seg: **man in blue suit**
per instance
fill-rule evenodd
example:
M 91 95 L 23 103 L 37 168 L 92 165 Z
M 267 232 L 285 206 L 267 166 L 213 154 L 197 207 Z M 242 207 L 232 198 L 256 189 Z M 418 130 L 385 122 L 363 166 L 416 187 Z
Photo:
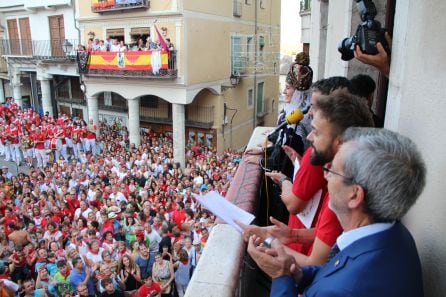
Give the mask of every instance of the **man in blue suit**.
M 296 297 L 300 292 L 304 296 L 390 296 L 423 296 L 422 272 L 417 250 L 412 236 L 400 221 L 414 203 L 424 188 L 426 172 L 425 165 L 414 143 L 407 138 L 389 130 L 369 128 L 350 128 L 344 133 L 343 142 L 330 167 L 324 167 L 330 195 L 329 206 L 337 216 L 344 230 L 343 234 L 338 237 L 337 242 L 332 251 L 332 257 L 324 266 L 312 266 L 298 267 L 293 257 L 288 255 L 279 240 L 270 238 L 265 241 L 271 244 L 271 249 L 261 245 L 258 239 L 254 235 L 249 239 L 248 252 L 261 268 L 273 278 L 271 296 L 288 296 Z

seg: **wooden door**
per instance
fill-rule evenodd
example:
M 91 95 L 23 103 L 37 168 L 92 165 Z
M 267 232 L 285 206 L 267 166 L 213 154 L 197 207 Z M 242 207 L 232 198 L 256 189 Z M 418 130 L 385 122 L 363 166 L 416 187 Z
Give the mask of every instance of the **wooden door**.
M 49 19 L 50 34 L 51 46 L 51 56 L 56 57 L 60 57 L 64 56 L 62 45 L 65 39 L 64 24 L 64 20 L 63 15 L 60 15 L 56 16 L 50 16 Z
M 20 44 L 18 27 L 16 19 L 10 19 L 12 20 L 7 20 L 8 31 L 10 46 L 10 50 L 12 55 L 20 55 L 21 53 L 20 48 Z
M 21 40 L 22 54 L 25 55 L 33 55 L 32 46 L 31 32 L 30 29 L 29 18 L 20 18 L 19 21 Z

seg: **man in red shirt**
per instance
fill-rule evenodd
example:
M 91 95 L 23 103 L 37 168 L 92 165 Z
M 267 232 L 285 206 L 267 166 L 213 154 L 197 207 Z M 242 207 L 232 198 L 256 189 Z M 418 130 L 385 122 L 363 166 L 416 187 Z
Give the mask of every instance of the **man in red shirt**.
M 184 222 L 186 218 L 186 214 L 184 210 L 184 203 L 181 201 L 180 201 L 176 203 L 176 208 L 173 212 L 172 219 L 180 229 L 181 230 L 182 225 Z
M 144 285 L 141 286 L 137 292 L 137 297 L 160 297 L 161 295 L 161 289 L 158 283 L 154 282 L 151 275 L 150 272 L 148 276 L 145 280 Z
M 10 158 L 20 167 L 21 157 L 19 138 L 20 132 L 18 128 L 16 126 L 14 122 L 11 122 L 9 126 L 7 127 L 6 128 L 7 139 L 9 140 L 9 145 Z
M 90 119 L 89 123 L 87 126 L 87 132 L 85 144 L 85 151 L 90 151 L 94 156 L 96 153 L 96 139 L 97 127 L 94 123 L 92 119 Z
M 14 230 L 10 230 L 9 228 L 9 224 L 11 223 L 14 223 L 14 225 L 18 224 L 19 220 L 18 220 L 17 216 L 14 215 L 13 212 L 12 208 L 8 206 L 8 207 L 5 208 L 5 215 L 4 217 L 0 219 L 0 223 L 3 223 L 4 225 L 5 235 L 7 236 Z
M 35 150 L 37 162 L 37 168 L 42 168 L 46 167 L 47 163 L 47 159 L 45 147 L 45 143 L 46 139 L 45 137 L 45 133 L 42 132 L 40 127 L 36 127 L 36 131 L 33 136 L 33 138 L 35 146 Z

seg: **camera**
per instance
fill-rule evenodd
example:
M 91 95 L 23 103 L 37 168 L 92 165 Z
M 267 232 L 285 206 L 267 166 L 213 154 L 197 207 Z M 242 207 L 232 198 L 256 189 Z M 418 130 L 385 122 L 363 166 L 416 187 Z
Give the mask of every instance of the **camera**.
M 345 38 L 339 43 L 338 50 L 341 54 L 341 60 L 348 61 L 354 58 L 354 51 L 357 44 L 363 53 L 374 55 L 378 53 L 376 45 L 379 41 L 387 51 L 388 50 L 388 46 L 384 36 L 386 31 L 381 26 L 380 22 L 375 20 L 377 13 L 376 7 L 372 0 L 356 0 L 357 6 L 362 22 L 357 28 L 354 36 Z

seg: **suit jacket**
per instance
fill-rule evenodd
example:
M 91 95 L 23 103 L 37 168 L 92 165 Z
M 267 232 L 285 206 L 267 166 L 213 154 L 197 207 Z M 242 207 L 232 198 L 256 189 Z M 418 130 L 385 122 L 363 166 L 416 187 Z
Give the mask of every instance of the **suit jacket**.
M 303 296 L 334 296 L 388 297 L 410 296 L 417 297 L 424 296 L 421 267 L 415 243 L 410 233 L 401 223 L 397 222 L 389 229 L 360 239 L 354 242 L 339 253 L 323 266 L 307 266 L 302 269 L 303 277 L 298 286 L 290 276 L 283 276 L 273 280 L 270 296 L 276 297 L 283 296 L 296 297 L 298 293 L 303 292 Z

